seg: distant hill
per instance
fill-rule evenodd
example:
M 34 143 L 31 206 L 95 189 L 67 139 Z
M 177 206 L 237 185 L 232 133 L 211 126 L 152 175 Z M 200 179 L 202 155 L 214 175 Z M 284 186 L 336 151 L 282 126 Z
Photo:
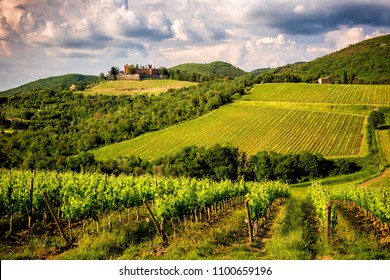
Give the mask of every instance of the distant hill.
M 342 83 L 373 83 L 390 84 L 390 35 L 385 35 L 375 38 L 366 40 L 350 46 L 341 50 L 316 59 L 310 62 L 284 66 L 277 69 L 272 70 L 273 74 L 280 74 L 286 77 L 294 75 L 301 77 L 303 82 L 309 82 L 316 81 L 319 77 L 331 76 L 335 82 Z
M 256 75 L 264 73 L 270 70 L 272 68 L 261 68 L 253 70 L 250 72 L 250 73 L 254 75 Z
M 66 75 L 58 76 L 42 79 L 32 82 L 26 84 L 12 89 L 0 92 L 0 96 L 10 96 L 15 94 L 27 92 L 36 90 L 47 89 L 69 88 L 72 84 L 76 84 L 83 83 L 88 84 L 93 83 L 99 80 L 98 76 L 89 75 L 73 74 L 68 74 Z
M 215 61 L 215 62 L 203 64 L 199 63 L 187 63 L 178 65 L 174 67 L 168 69 L 172 75 L 176 69 L 182 73 L 200 75 L 209 76 L 213 78 L 218 77 L 230 77 L 232 78 L 244 75 L 246 72 L 232 65 L 232 64 L 220 61 Z

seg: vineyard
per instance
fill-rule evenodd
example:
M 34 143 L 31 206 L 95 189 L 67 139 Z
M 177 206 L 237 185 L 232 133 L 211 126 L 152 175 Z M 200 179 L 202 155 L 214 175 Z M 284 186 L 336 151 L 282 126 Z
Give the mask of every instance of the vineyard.
M 218 182 L 180 178 L 173 179 L 158 177 L 106 176 L 98 174 L 84 174 L 1 170 L 0 200 L 1 208 L 1 229 L 6 236 L 18 236 L 26 228 L 28 236 L 45 228 L 50 229 L 58 236 L 61 231 L 66 245 L 62 250 L 70 251 L 64 254 L 65 258 L 86 258 L 87 255 L 79 255 L 77 243 L 86 242 L 92 238 L 97 242 L 107 242 L 104 238 L 114 241 L 111 236 L 120 233 L 119 239 L 124 230 L 131 240 L 138 240 L 142 249 L 150 235 L 155 237 L 161 245 L 153 244 L 151 250 L 177 250 L 184 245 L 185 240 L 192 240 L 191 234 L 199 234 L 193 230 L 200 230 L 204 239 L 225 238 L 232 234 L 244 242 L 242 246 L 269 246 L 258 242 L 273 227 L 272 223 L 277 211 L 300 205 L 300 191 L 291 189 L 278 182 L 252 183 L 241 181 L 235 183 L 228 181 Z M 357 209 L 384 235 L 389 234 L 390 210 L 390 190 L 387 186 L 373 189 L 339 188 L 323 188 L 314 184 L 304 195 L 309 198 L 320 226 L 319 236 L 326 236 L 331 239 L 340 222 L 339 212 L 346 207 Z M 126 252 L 123 258 L 139 258 L 134 253 Z M 52 230 L 55 219 L 64 229 Z M 261 250 L 251 257 L 261 258 L 265 257 Z M 222 226 L 227 230 L 226 235 L 216 229 Z M 310 206 L 299 207 L 310 214 Z M 302 216 L 294 218 L 294 224 L 299 220 L 307 218 Z M 276 250 L 270 240 L 269 250 Z M 294 242 L 285 235 L 285 242 Z M 286 212 L 286 219 L 292 210 Z M 44 200 L 48 196 L 49 204 Z M 233 238 L 230 242 L 239 242 Z M 227 226 L 238 228 L 232 230 Z M 159 256 L 152 253 L 154 258 Z M 274 229 L 276 236 L 278 230 Z
M 336 85 L 332 84 L 328 85 L 308 84 L 287 84 L 261 84 L 254 87 L 251 94 L 245 97 L 245 100 L 256 101 L 267 101 L 290 102 L 317 103 L 346 104 L 364 104 L 381 105 L 390 104 L 390 85 Z
M 379 138 L 380 146 L 382 153 L 384 156 L 384 161 L 390 164 L 390 131 L 388 130 L 381 130 L 377 133 L 379 134 Z
M 157 230 L 164 239 L 163 226 L 164 221 L 171 221 L 175 218 L 184 219 L 191 217 L 196 221 L 210 218 L 217 209 L 221 211 L 243 201 L 246 196 L 250 204 L 251 218 L 257 220 L 265 215 L 269 207 L 276 199 L 289 196 L 289 191 L 285 185 L 278 183 L 249 184 L 242 181 L 235 183 L 228 181 L 218 183 L 206 180 L 201 181 L 183 178 L 171 179 L 146 176 L 142 177 L 120 176 L 116 177 L 97 174 L 82 174 L 41 172 L 37 174 L 27 171 L 15 171 L 1 170 L 0 199 L 0 217 L 9 217 L 9 232 L 12 233 L 14 217 L 28 217 L 28 227 L 39 218 L 47 221 L 47 214 L 52 207 L 57 210 L 58 219 L 63 219 L 68 222 L 70 227 L 71 222 L 84 221 L 90 219 L 97 221 L 97 228 L 101 227 L 98 220 L 104 216 L 108 216 L 115 211 L 129 211 L 133 208 L 145 205 L 154 221 Z M 50 202 L 46 201 L 45 196 L 49 197 Z
M 388 186 L 371 189 L 367 189 L 352 187 L 337 188 L 335 189 L 327 190 L 318 185 L 314 185 L 308 189 L 308 197 L 312 200 L 315 207 L 315 210 L 323 226 L 327 228 L 328 231 L 337 224 L 337 218 L 335 208 L 330 206 L 333 204 L 338 205 L 352 205 L 353 207 L 357 207 L 364 213 L 365 217 L 369 218 L 379 230 L 389 233 L 390 215 L 390 189 Z
M 96 173 L 67 173 L 0 169 L 0 208 L 1 258 L 32 259 L 48 258 L 71 259 L 214 259 L 390 259 L 390 196 L 388 168 L 374 181 L 368 180 L 369 187 L 358 186 L 364 178 L 352 173 L 348 184 L 337 186 L 337 180 L 323 188 L 318 182 L 308 188 L 288 185 L 278 182 L 215 181 L 186 178 L 167 178 L 149 175 L 140 176 L 108 175 Z M 245 99 L 222 107 L 194 120 L 188 121 L 93 151 L 99 161 L 132 155 L 153 159 L 174 153 L 183 147 L 195 145 L 209 147 L 215 144 L 229 144 L 252 156 L 263 149 L 285 153 L 308 151 L 330 157 L 355 157 L 365 155 L 367 114 L 376 106 L 390 101 L 388 86 L 314 85 L 289 84 L 271 85 L 263 84 L 257 86 Z M 389 163 L 389 136 L 386 124 L 377 133 L 380 164 Z M 362 170 L 363 177 L 372 176 L 372 173 Z M 272 95 L 274 91 L 279 91 L 278 95 Z
M 219 109 L 203 117 L 168 128 L 157 132 L 149 133 L 131 140 L 104 147 L 95 151 L 95 156 L 100 160 L 122 156 L 134 155 L 151 159 L 173 153 L 184 147 L 194 145 L 209 147 L 218 143 L 228 143 L 251 155 L 261 150 L 272 150 L 283 153 L 298 152 L 304 150 L 314 153 L 320 153 L 326 156 L 346 156 L 362 154 L 363 126 L 365 117 L 361 116 L 324 112 L 270 107 L 258 105 L 246 102 L 238 102 Z

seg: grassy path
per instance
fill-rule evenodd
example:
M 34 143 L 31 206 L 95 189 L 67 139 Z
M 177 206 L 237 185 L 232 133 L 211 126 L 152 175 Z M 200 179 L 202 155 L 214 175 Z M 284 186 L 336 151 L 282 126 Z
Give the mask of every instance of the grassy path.
M 388 167 L 379 175 L 358 185 L 360 187 L 367 187 L 373 185 L 377 183 L 379 183 L 385 179 L 390 178 L 390 167 Z
M 186 228 L 182 228 L 178 229 L 176 234 L 169 237 L 169 245 L 160 247 L 156 250 L 156 244 L 150 243 L 139 246 L 132 246 L 126 250 L 120 258 L 123 259 L 182 259 L 186 260 L 191 259 L 258 259 L 262 253 L 257 252 L 250 247 L 248 243 L 248 238 L 245 221 L 245 210 L 243 205 L 231 211 L 227 214 L 222 215 L 210 222 L 197 223 L 191 224 Z
M 265 254 L 263 258 L 268 259 L 305 260 L 316 258 L 316 243 L 318 238 L 310 206 L 304 199 L 294 195 L 281 210 L 275 221 L 274 225 L 271 230 L 272 234 L 272 238 L 266 242 L 264 250 Z
M 388 166 L 389 165 L 390 167 L 390 130 L 388 129 L 384 129 L 386 130 L 378 130 L 380 148 L 383 155 L 384 162 L 385 160 Z
M 283 259 L 296 260 L 317 259 L 317 242 L 319 238 L 311 207 L 299 192 L 293 196 L 285 205 L 278 206 L 271 214 L 271 218 L 264 227 L 259 230 L 253 244 L 249 244 L 248 239 L 245 208 L 240 206 L 210 223 L 193 224 L 187 228 L 180 230 L 176 236 L 170 236 L 169 246 L 157 246 L 152 242 L 131 247 L 124 252 L 120 259 L 248 259 Z
M 371 222 L 366 219 L 363 214 L 358 212 L 356 208 L 338 206 L 337 216 L 338 218 L 338 225 L 334 228 L 330 242 L 323 247 L 325 257 L 333 259 L 363 260 L 378 259 L 390 259 L 390 236 L 381 236 L 377 229 L 373 226 Z
M 293 260 L 326 259 L 346 259 L 350 260 L 390 259 L 390 236 L 381 236 L 374 226 L 360 213 L 354 208 L 337 207 L 338 223 L 331 233 L 331 237 L 327 240 L 324 235 L 318 227 L 313 210 L 309 202 L 305 200 L 305 189 L 298 192 L 293 190 L 293 195 L 285 206 L 283 206 L 274 221 L 273 225 L 270 229 L 269 234 L 272 238 L 263 240 L 264 245 L 262 259 Z

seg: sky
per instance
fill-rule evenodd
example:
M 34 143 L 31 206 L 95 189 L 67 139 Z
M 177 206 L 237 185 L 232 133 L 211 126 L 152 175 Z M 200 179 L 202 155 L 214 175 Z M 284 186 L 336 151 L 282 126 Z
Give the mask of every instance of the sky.
M 0 0 L 0 91 L 15 87 L 37 79 L 72 73 L 98 75 L 106 72 L 113 66 L 122 68 L 125 63 L 142 65 L 151 64 L 157 67 L 170 67 L 183 63 L 207 63 L 219 60 L 228 62 L 246 71 L 262 68 L 282 66 L 286 64 L 301 61 L 309 61 L 363 40 L 390 33 L 390 0 L 329 0 L 325 1 L 309 0 L 138 0 Z

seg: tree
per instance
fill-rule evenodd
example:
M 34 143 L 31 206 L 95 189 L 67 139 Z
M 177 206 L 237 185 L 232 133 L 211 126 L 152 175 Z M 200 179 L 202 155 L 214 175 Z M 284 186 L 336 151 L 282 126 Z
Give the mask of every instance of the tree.
M 275 168 L 275 174 L 278 179 L 279 180 L 283 182 L 290 183 L 296 183 L 300 175 L 299 172 L 299 159 L 297 155 L 291 154 L 292 155 L 287 155 L 283 157 L 283 159 L 279 161 Z
M 100 73 L 99 76 L 100 81 L 102 81 L 106 80 L 106 78 L 104 74 L 105 73 Z
M 383 112 L 377 111 L 375 110 L 370 113 L 368 119 L 368 123 L 373 126 L 377 129 L 382 125 L 385 124 L 385 116 Z
M 138 65 L 136 66 L 133 65 L 135 64 L 131 64 L 129 67 L 129 73 L 127 74 L 135 74 L 137 69 L 138 69 Z
M 304 151 L 299 154 L 299 167 L 301 178 L 306 177 L 310 179 L 324 177 L 327 175 L 326 168 L 326 160 L 320 155 L 314 155 Z
M 163 67 L 160 67 L 158 70 L 159 75 L 164 75 L 168 76 L 169 74 L 169 70 L 168 72 L 167 68 Z
M 88 171 L 94 167 L 95 165 L 95 161 L 94 156 L 92 153 L 88 152 L 81 152 L 79 155 L 71 156 L 66 159 L 66 162 L 67 168 L 73 171 L 78 172 L 84 172 Z
M 117 68 L 113 66 L 112 68 L 111 66 L 110 75 L 115 75 L 113 76 L 117 75 Z
M 211 147 L 205 151 L 204 155 L 205 161 L 211 173 L 211 178 L 218 181 L 220 180 L 229 179 L 236 180 L 237 178 L 239 154 L 238 148 L 227 146 L 223 146 L 216 144 Z
M 111 66 L 111 69 L 109 73 L 110 74 L 108 78 L 110 80 L 116 80 L 117 78 L 117 76 L 119 72 L 118 68 L 117 68 L 113 66 L 112 68 Z
M 273 152 L 261 151 L 260 152 L 250 158 L 250 172 L 255 180 L 258 181 L 269 180 L 273 180 L 275 179 L 274 172 L 273 159 L 275 155 L 275 153 Z
M 348 84 L 348 78 L 346 70 L 344 68 L 343 73 L 343 84 Z

